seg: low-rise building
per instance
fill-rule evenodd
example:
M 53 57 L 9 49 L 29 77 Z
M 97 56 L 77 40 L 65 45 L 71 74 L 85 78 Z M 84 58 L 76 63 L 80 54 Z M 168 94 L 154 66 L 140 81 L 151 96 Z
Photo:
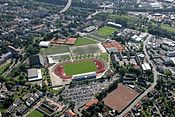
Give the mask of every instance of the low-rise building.
M 71 110 L 70 109 L 66 111 L 65 116 L 66 117 L 76 117 L 76 113 L 75 113 Z
M 42 80 L 42 76 L 41 69 L 37 69 L 33 68 L 34 69 L 28 69 L 28 81 L 30 82 L 35 81 Z
M 95 26 L 90 26 L 82 30 L 85 31 L 83 32 L 89 33 L 97 29 L 97 27 Z
M 32 66 L 37 66 L 35 67 L 43 66 L 44 65 L 44 61 L 43 57 L 39 54 L 38 55 L 34 55 L 29 57 L 28 60 L 29 65 Z
M 39 44 L 40 47 L 50 47 L 51 46 L 51 42 L 49 41 L 41 41 Z
M 147 63 L 145 63 L 141 65 L 143 70 L 145 71 L 150 70 L 151 70 L 151 68 L 149 64 Z
M 111 26 L 119 28 L 122 28 L 122 25 L 121 24 L 117 24 L 113 22 L 107 22 L 108 25 Z
M 86 110 L 92 106 L 98 103 L 99 102 L 98 99 L 94 99 L 92 100 L 86 104 L 85 103 L 84 109 Z
M 0 58 L 0 64 L 4 63 L 5 61 L 12 57 L 12 53 L 11 52 L 7 52 L 7 53 L 1 55 Z

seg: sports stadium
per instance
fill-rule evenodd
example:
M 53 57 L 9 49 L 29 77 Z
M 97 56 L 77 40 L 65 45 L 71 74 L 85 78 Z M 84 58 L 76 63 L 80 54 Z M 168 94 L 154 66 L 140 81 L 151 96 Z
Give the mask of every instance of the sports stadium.
M 98 78 L 100 74 L 101 74 L 106 70 L 106 66 L 104 61 L 97 59 L 81 59 L 83 60 L 78 60 L 73 62 L 69 62 L 59 63 L 54 66 L 53 69 L 52 68 L 54 74 L 64 81 L 71 80 L 71 81 L 74 80 L 76 81 L 88 79 Z

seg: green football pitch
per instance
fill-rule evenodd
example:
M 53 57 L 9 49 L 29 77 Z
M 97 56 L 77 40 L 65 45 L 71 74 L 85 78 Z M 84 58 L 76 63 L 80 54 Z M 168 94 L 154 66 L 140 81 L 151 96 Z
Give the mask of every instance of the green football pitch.
M 36 110 L 32 111 L 27 117 L 45 117 L 43 116 L 45 115 L 40 112 Z
M 108 36 L 112 34 L 113 32 L 117 31 L 117 29 L 112 27 L 106 26 L 103 27 L 98 30 L 97 29 L 97 34 L 104 36 Z
M 73 76 L 71 75 L 81 74 L 85 73 L 92 72 L 96 71 L 96 66 L 94 62 L 92 61 L 78 61 L 80 62 L 67 63 L 63 64 L 64 71 L 67 76 Z

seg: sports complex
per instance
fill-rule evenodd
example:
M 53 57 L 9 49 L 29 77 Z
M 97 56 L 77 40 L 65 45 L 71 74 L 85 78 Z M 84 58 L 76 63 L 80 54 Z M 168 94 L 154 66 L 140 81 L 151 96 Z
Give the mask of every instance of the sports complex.
M 70 45 L 66 43 L 62 44 L 62 41 L 67 41 L 67 39 L 65 40 L 60 40 L 56 39 L 53 43 L 51 39 L 51 41 L 53 45 L 50 47 L 41 49 L 41 55 L 45 56 L 47 62 L 47 66 L 49 71 L 50 80 L 46 75 L 47 82 L 52 85 L 51 86 L 55 87 L 64 85 L 69 84 L 73 81 L 87 80 L 92 79 L 98 79 L 105 75 L 105 72 L 109 70 L 110 66 L 110 56 L 107 52 L 105 46 L 101 43 L 105 41 L 107 36 L 108 36 L 112 33 L 118 29 L 107 27 L 103 27 L 102 29 L 98 29 L 101 31 L 95 31 L 96 35 L 95 36 L 91 35 L 90 35 L 79 37 L 75 40 L 74 39 L 74 43 Z M 108 33 L 109 28 L 112 29 Z M 103 39 L 105 40 L 101 40 L 101 38 Z M 56 44 L 59 43 L 61 44 Z
M 71 80 L 71 81 L 74 80 L 76 81 L 88 79 L 98 78 L 100 74 L 101 74 L 106 70 L 106 66 L 104 61 L 97 59 L 81 59 L 83 60 L 79 60 L 72 62 L 67 62 L 56 64 L 53 68 L 54 74 L 64 81 Z

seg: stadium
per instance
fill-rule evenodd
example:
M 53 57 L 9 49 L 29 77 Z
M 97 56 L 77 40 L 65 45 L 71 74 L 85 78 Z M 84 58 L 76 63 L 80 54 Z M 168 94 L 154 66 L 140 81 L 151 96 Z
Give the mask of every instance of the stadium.
M 72 62 L 68 62 L 60 63 L 55 65 L 52 70 L 53 70 L 53 72 L 56 76 L 64 81 L 71 80 L 71 81 L 73 80 L 77 81 L 81 80 L 97 78 L 106 70 L 106 66 L 104 62 L 104 61 L 97 59 L 82 59 L 84 60 L 79 60 Z

